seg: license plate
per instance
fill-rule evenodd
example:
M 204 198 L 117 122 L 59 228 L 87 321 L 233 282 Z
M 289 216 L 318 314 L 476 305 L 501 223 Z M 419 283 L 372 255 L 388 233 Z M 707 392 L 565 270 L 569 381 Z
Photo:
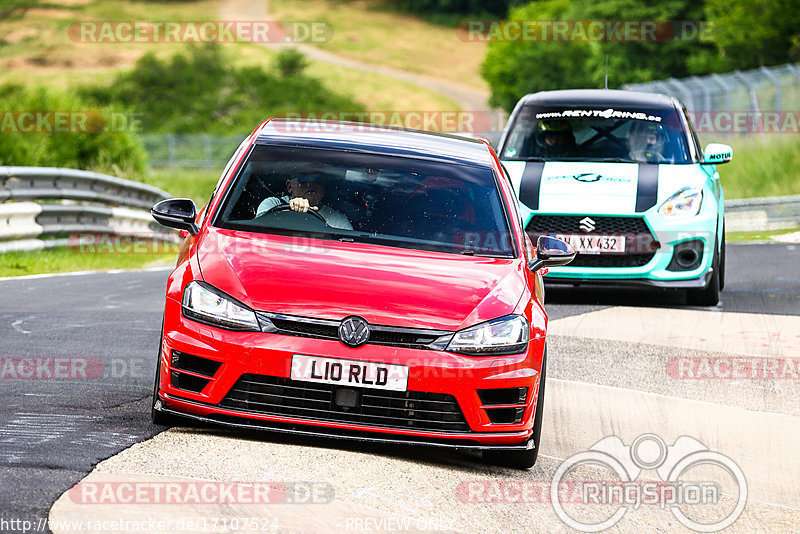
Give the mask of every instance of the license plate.
M 625 253 L 625 236 L 603 235 L 578 235 L 572 234 L 570 235 L 558 235 L 557 237 L 567 242 L 574 247 L 577 252 L 587 254 L 616 253 Z
M 407 391 L 408 372 L 408 366 L 339 359 L 316 357 L 296 354 L 292 356 L 291 379 L 295 380 L 369 388 L 399 391 Z

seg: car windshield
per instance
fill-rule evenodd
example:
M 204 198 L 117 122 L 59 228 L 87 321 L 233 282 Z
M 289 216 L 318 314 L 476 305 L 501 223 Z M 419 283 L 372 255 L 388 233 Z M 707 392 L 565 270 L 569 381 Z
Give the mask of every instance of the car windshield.
M 643 163 L 692 163 L 681 122 L 675 109 L 631 109 L 578 107 L 574 108 L 531 106 L 522 107 L 516 118 L 500 154 L 503 160 L 624 161 Z
M 514 257 L 514 250 L 507 220 L 493 171 L 488 168 L 399 157 L 333 150 L 257 145 L 236 180 L 232 182 L 214 224 L 218 227 L 269 234 L 296 235 L 335 240 L 361 242 L 466 255 Z M 291 209 L 292 199 L 305 199 L 314 213 L 302 213 Z

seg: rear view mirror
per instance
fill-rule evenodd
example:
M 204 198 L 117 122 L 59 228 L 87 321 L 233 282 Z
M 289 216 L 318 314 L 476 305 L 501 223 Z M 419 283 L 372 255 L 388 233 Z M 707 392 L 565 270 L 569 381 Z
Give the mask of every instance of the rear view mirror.
M 191 235 L 195 235 L 199 232 L 199 228 L 195 222 L 196 214 L 196 209 L 192 200 L 184 198 L 176 198 L 174 199 L 169 199 L 158 202 L 151 210 L 152 217 L 162 225 L 180 230 L 187 230 Z
M 703 156 L 704 163 L 713 164 L 720 164 L 729 162 L 732 158 L 733 149 L 729 145 L 718 143 L 711 143 L 706 146 Z
M 575 258 L 576 252 L 572 246 L 560 239 L 548 236 L 540 236 L 537 241 L 536 254 L 536 258 L 529 263 L 529 268 L 535 272 L 544 267 L 562 266 L 568 264 Z

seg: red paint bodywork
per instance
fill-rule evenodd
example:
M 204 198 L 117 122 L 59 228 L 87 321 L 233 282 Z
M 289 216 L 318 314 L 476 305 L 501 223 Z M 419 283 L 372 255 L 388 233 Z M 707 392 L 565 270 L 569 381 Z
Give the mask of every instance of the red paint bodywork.
M 522 445 L 531 437 L 548 319 L 536 295 L 541 293 L 541 278 L 528 269 L 526 256 L 531 253 L 516 210 L 515 195 L 492 149 L 487 145 L 504 203 L 508 205 L 517 258 L 505 259 L 466 256 L 359 243 L 282 236 L 223 229 L 210 225 L 222 195 L 216 193 L 198 219 L 200 233 L 187 239 L 177 265 L 168 280 L 161 348 L 160 400 L 169 409 L 205 418 L 217 414 L 303 425 L 410 436 L 416 440 L 449 438 L 487 445 Z M 408 391 L 454 394 L 472 432 L 450 434 L 272 416 L 233 411 L 216 406 L 243 373 L 289 377 L 292 354 L 407 365 L 409 369 Z M 469 356 L 447 352 L 374 345 L 351 348 L 336 340 L 316 339 L 257 332 L 234 332 L 187 319 L 181 312 L 182 289 L 193 280 L 203 280 L 256 310 L 339 321 L 348 315 L 360 315 L 373 324 L 454 331 L 509 314 L 523 314 L 531 324 L 530 341 L 525 353 L 500 356 Z M 199 394 L 174 388 L 170 381 L 170 356 L 173 349 L 223 363 L 209 384 Z M 476 389 L 529 387 L 527 406 L 521 424 L 492 424 L 483 408 Z M 226 170 L 217 191 L 224 191 L 240 166 L 263 124 L 248 138 Z

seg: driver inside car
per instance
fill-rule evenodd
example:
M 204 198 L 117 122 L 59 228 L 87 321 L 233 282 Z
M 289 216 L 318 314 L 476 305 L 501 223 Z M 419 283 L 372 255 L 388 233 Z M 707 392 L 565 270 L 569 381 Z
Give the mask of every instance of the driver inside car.
M 666 162 L 666 157 L 664 156 L 666 136 L 663 126 L 659 124 L 647 122 L 641 122 L 634 125 L 631 129 L 629 140 L 630 156 L 633 160 L 654 163 Z
M 327 205 L 322 205 L 327 179 L 327 175 L 317 172 L 312 172 L 287 180 L 286 187 L 288 194 L 281 197 L 268 197 L 261 202 L 257 209 L 257 216 L 264 214 L 271 209 L 281 205 L 288 205 L 292 211 L 306 213 L 310 210 L 315 211 L 324 218 L 327 225 L 334 228 L 353 230 L 352 225 L 345 215 Z
M 564 157 L 573 156 L 576 146 L 575 137 L 568 121 L 559 120 L 555 121 L 540 121 L 536 128 L 535 139 L 539 149 L 539 156 L 551 158 Z

